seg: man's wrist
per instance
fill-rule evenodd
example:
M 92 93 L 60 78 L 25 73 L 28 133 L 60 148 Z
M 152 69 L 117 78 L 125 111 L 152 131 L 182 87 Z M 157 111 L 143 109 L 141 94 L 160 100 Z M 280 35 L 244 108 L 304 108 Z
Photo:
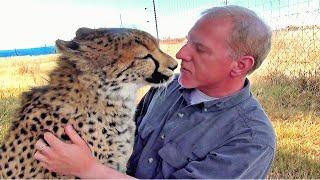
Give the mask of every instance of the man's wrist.
M 80 177 L 81 178 L 96 178 L 94 177 L 98 176 L 100 175 L 96 173 L 98 173 L 98 169 L 101 169 L 100 165 L 104 166 L 100 163 L 100 162 L 94 159 L 90 162 L 89 162 L 87 167 L 82 171 L 77 173 L 76 176 Z
M 135 178 L 122 173 L 115 170 L 109 167 L 104 165 L 98 161 L 96 160 L 92 162 L 89 164 L 88 169 L 82 172 L 80 172 L 79 177 L 84 179 L 88 178 L 103 179 L 107 178 L 122 179 L 135 179 Z

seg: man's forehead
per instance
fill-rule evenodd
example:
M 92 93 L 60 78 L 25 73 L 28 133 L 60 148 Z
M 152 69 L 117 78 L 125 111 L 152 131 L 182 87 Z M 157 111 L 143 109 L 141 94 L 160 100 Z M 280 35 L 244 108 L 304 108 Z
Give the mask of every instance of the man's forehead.
M 232 32 L 233 26 L 234 24 L 231 18 L 215 18 L 203 17 L 199 19 L 190 30 L 188 34 L 188 35 L 193 32 L 203 32 L 207 33 L 211 32 L 230 33 Z
M 191 28 L 187 35 L 187 39 L 190 40 L 194 41 L 192 42 L 196 42 L 200 43 L 201 42 L 201 38 L 199 34 L 197 33 L 196 32 L 194 28 Z
M 209 45 L 213 43 L 211 42 L 218 43 L 223 43 L 221 44 L 227 43 L 226 41 L 231 34 L 232 30 L 233 24 L 230 18 L 221 18 L 203 17 L 198 20 L 190 30 L 188 33 L 187 38 L 189 40 L 196 43 L 201 44 L 205 46 L 211 46 Z
M 200 34 L 196 32 L 191 29 L 188 34 L 187 39 L 189 41 L 194 44 L 200 45 L 204 47 L 209 47 L 210 45 L 210 40 L 201 34 Z

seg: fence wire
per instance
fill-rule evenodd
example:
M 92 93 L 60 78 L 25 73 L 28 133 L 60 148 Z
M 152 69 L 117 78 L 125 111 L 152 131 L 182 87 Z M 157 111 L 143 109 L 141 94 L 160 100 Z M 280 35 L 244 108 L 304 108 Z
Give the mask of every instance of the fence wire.
M 202 11 L 214 6 L 233 5 L 239 5 L 255 11 L 273 30 L 272 44 L 272 48 L 270 53 L 266 60 L 259 70 L 253 74 L 257 76 L 279 83 L 279 80 L 288 79 L 292 81 L 300 80 L 302 85 L 306 88 L 319 92 L 320 88 L 319 82 L 320 82 L 320 20 L 320 0 L 223 0 L 219 1 L 205 0 L 155 0 L 156 4 L 157 16 L 160 38 L 165 39 L 170 39 L 173 37 L 183 37 L 192 26 L 199 16 Z M 169 26 L 168 32 L 164 33 Z

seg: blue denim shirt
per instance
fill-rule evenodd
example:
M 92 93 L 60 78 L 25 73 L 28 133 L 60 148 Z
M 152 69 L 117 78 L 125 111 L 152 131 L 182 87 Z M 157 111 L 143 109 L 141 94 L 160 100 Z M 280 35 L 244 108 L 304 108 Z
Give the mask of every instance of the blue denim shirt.
M 275 134 L 272 126 L 260 104 L 253 96 L 250 91 L 250 84 L 247 78 L 244 88 L 241 91 L 234 95 L 216 100 L 193 105 L 189 103 L 188 96 L 190 89 L 186 89 L 181 87 L 176 78 L 167 88 L 153 88 L 147 93 L 138 106 L 136 114 L 136 120 L 137 128 L 133 153 L 128 163 L 128 167 L 127 174 L 131 175 L 137 178 L 232 178 L 265 178 L 271 166 L 275 153 L 275 147 L 276 143 Z

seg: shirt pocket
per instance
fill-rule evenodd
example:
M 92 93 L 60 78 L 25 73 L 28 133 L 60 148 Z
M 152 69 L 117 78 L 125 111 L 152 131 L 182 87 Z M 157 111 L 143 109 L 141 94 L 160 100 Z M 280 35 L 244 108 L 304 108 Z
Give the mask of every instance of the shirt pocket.
M 196 157 L 183 151 L 176 143 L 172 142 L 169 142 L 163 146 L 158 152 L 158 154 L 162 159 L 164 161 L 171 166 L 177 169 L 181 169 L 182 168 L 191 161 L 195 159 Z

